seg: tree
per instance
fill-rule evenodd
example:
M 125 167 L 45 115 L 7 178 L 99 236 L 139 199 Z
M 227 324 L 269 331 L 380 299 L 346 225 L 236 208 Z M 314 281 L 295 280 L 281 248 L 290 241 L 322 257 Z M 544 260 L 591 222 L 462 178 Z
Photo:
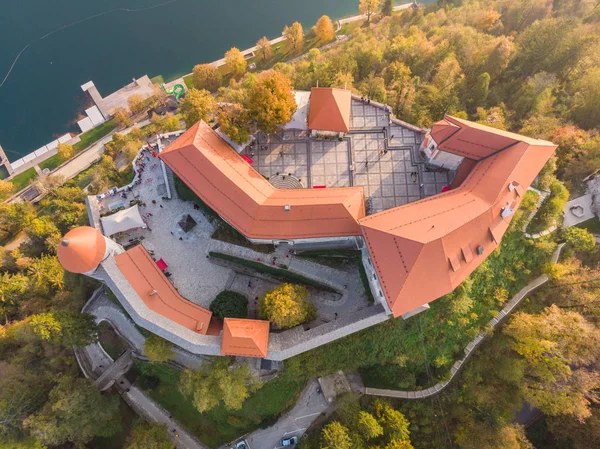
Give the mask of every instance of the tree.
M 381 3 L 381 12 L 383 16 L 391 16 L 393 12 L 393 0 L 383 0 Z
M 0 194 L 10 193 L 13 191 L 14 187 L 13 183 L 9 181 L 0 180 Z
M 370 440 L 376 438 L 380 436 L 384 433 L 383 429 L 377 421 L 373 415 L 368 412 L 364 411 L 360 411 L 358 415 L 357 426 L 358 430 L 365 440 Z
M 373 14 L 377 11 L 379 0 L 359 0 L 359 10 L 360 14 L 367 16 L 367 22 L 370 23 L 370 19 Z
M 352 449 L 352 442 L 350 438 L 348 429 L 337 421 L 332 421 L 323 428 L 321 434 L 321 441 L 322 439 L 321 449 Z
M 144 345 L 144 353 L 150 361 L 155 362 L 164 362 L 168 360 L 173 359 L 175 355 L 173 349 L 173 345 L 168 341 L 154 334 L 152 334 L 146 338 Z
M 590 251 L 594 250 L 596 246 L 596 242 L 594 237 L 588 230 L 575 227 L 571 227 L 566 229 L 564 233 L 565 240 L 577 251 Z
M 216 92 L 221 85 L 222 81 L 222 77 L 221 74 L 217 68 L 211 64 L 199 64 L 193 67 L 192 80 L 194 88 L 200 90 L 204 89 L 210 92 Z
M 260 58 L 265 62 L 273 56 L 273 52 L 271 44 L 268 38 L 264 36 L 256 43 L 257 51 L 256 51 Z
M 167 426 L 156 423 L 143 423 L 134 427 L 127 440 L 125 449 L 173 449 L 174 445 L 169 439 Z
M 313 28 L 314 33 L 320 41 L 328 42 L 334 39 L 335 35 L 334 26 L 331 20 L 327 15 L 322 15 L 318 20 Z
M 273 324 L 281 329 L 290 328 L 314 318 L 316 314 L 316 307 L 305 299 L 308 297 L 308 291 L 303 286 L 288 284 L 284 284 L 267 292 L 261 299 L 259 305 L 259 311 L 261 316 L 266 318 Z
M 59 143 L 57 149 L 59 154 L 63 160 L 67 160 L 69 159 L 73 156 L 74 152 L 73 147 L 70 145 Z
M 255 380 L 246 364 L 233 366 L 232 359 L 225 357 L 218 357 L 210 363 L 203 363 L 198 370 L 186 370 L 181 376 L 179 382 L 179 389 L 183 395 L 191 399 L 196 409 L 201 413 L 211 410 L 222 402 L 227 410 L 237 410 L 241 408 L 243 403 L 250 393 L 260 388 L 260 384 Z
M 247 298 L 243 294 L 228 290 L 224 290 L 217 295 L 210 305 L 209 308 L 218 319 L 224 319 L 225 317 L 236 318 L 247 318 L 248 312 L 247 308 L 248 304 Z
M 101 394 L 90 380 L 83 378 L 74 378 L 63 376 L 50 392 L 48 400 L 41 410 L 24 421 L 25 427 L 38 439 L 44 444 L 55 446 L 71 442 L 77 445 L 82 445 L 90 441 L 95 437 L 109 437 L 119 430 L 119 396 L 105 396 Z
M 184 120 L 189 127 L 201 120 L 208 122 L 212 119 L 217 106 L 215 98 L 206 90 L 190 89 L 181 104 L 180 110 Z
M 227 69 L 232 75 L 234 77 L 238 77 L 244 74 L 247 68 L 247 62 L 244 56 L 238 48 L 233 47 L 225 53 L 225 65 Z
M 299 22 L 295 22 L 290 26 L 285 26 L 283 31 L 283 35 L 285 38 L 292 46 L 293 51 L 296 51 L 302 47 L 304 39 L 304 34 L 302 26 Z
M 248 112 L 242 105 L 235 103 L 233 104 L 223 105 L 218 114 L 219 129 L 223 132 L 233 141 L 239 144 L 247 143 L 251 136 L 251 120 Z
M 62 234 L 50 217 L 46 216 L 33 219 L 24 230 L 28 238 L 26 242 L 21 245 L 24 254 L 31 257 L 36 257 L 42 254 L 55 254 Z
M 401 412 L 392 408 L 388 403 L 379 400 L 374 404 L 375 415 L 384 428 L 386 435 L 390 436 L 393 439 L 404 441 L 410 441 L 409 422 Z
M 29 318 L 29 323 L 34 333 L 42 340 L 69 348 L 74 347 L 83 347 L 92 343 L 97 340 L 97 327 L 94 316 L 90 314 L 70 311 L 53 311 L 51 312 L 34 315 Z
M 6 240 L 16 236 L 20 230 L 27 226 L 35 217 L 33 206 L 30 202 L 16 202 L 12 203 L 0 203 L 0 240 Z
M 543 411 L 547 415 L 554 416 L 562 414 L 575 416 L 580 419 L 586 419 L 590 414 L 588 395 L 591 390 L 600 387 L 600 378 L 597 373 L 587 369 L 597 361 L 600 354 L 600 331 L 576 312 L 564 311 L 553 304 L 538 315 L 523 313 L 517 313 L 506 327 L 504 332 L 511 337 L 511 348 L 527 361 L 526 375 L 522 380 L 520 385 L 526 400 Z
M 59 290 L 63 290 L 64 286 L 64 270 L 61 265 L 56 256 L 43 255 L 39 258 L 37 258 L 32 261 L 28 268 L 28 273 L 34 281 L 35 285 L 40 291 Z
M 248 113 L 259 129 L 266 133 L 273 133 L 278 131 L 282 125 L 290 121 L 297 108 L 292 88 L 291 82 L 282 74 L 273 70 L 269 70 L 260 74 L 257 78 L 255 83 L 251 86 L 248 95 Z
M 477 82 L 474 89 L 473 94 L 473 100 L 476 106 L 481 106 L 486 103 L 489 92 L 490 75 L 486 71 L 477 77 Z
M 135 94 L 130 96 L 127 100 L 129 108 L 132 114 L 136 114 L 141 112 L 143 111 L 145 107 L 144 98 L 141 94 Z
M 132 122 L 131 118 L 129 114 L 125 109 L 121 107 L 116 107 L 112 112 L 113 119 L 115 124 L 117 128 L 125 128 L 131 126 Z

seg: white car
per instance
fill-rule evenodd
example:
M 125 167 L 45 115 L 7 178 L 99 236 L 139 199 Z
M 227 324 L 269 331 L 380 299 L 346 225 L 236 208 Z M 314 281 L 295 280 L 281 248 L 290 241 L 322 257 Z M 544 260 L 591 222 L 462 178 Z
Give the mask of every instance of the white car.
M 246 441 L 244 440 L 239 442 L 238 442 L 233 449 L 250 449 Z
M 281 441 L 281 445 L 284 446 L 293 446 L 297 444 L 298 442 L 298 438 L 297 436 L 293 436 L 291 437 L 282 439 Z

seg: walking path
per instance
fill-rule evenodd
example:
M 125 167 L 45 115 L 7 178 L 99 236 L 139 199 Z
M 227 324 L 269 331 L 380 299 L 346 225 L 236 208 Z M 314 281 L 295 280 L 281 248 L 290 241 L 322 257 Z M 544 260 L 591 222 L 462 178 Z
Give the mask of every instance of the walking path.
M 114 329 L 134 350 L 139 355 L 144 355 L 144 344 L 146 339 L 133 322 L 122 309 L 109 299 L 102 290 L 97 294 L 95 293 L 82 310 L 95 316 L 97 324 L 103 321 L 108 322 Z M 204 357 L 190 353 L 177 346 L 173 346 L 173 350 L 175 354 L 173 362 L 182 367 L 192 369 L 198 369 L 205 359 Z
M 425 390 L 411 391 L 394 390 L 390 389 L 365 388 L 365 394 L 372 395 L 408 399 L 420 399 L 432 396 L 444 390 L 454 378 L 465 363 L 470 357 L 474 351 L 489 334 L 491 332 L 485 331 L 481 331 L 479 335 L 472 340 L 465 348 L 465 356 L 454 364 L 451 370 L 451 376 L 447 381 L 441 382 Z M 514 310 L 529 293 L 544 284 L 549 280 L 548 276 L 544 274 L 533 280 L 515 295 L 496 316 L 490 321 L 489 326 L 494 330 L 507 315 L 511 314 Z M 552 263 L 557 263 L 561 251 L 565 243 L 558 246 L 551 259 Z

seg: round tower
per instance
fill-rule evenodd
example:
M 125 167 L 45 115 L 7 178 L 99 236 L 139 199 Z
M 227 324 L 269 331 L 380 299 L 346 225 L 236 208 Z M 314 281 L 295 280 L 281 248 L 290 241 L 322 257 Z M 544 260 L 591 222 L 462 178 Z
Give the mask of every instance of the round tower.
M 112 240 L 107 238 L 97 229 L 87 226 L 82 226 L 70 230 L 60 241 L 57 252 L 58 259 L 64 269 L 72 273 L 84 274 L 91 277 L 95 278 L 95 273 L 100 263 L 109 257 L 119 254 L 124 251 L 122 247 Z

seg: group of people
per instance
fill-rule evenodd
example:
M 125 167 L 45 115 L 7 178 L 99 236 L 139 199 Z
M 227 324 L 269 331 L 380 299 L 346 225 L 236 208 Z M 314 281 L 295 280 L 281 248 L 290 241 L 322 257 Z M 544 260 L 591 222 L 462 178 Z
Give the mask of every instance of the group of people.
M 362 96 L 361 97 L 361 103 L 367 105 L 369 105 L 371 102 L 370 98 L 369 98 Z

